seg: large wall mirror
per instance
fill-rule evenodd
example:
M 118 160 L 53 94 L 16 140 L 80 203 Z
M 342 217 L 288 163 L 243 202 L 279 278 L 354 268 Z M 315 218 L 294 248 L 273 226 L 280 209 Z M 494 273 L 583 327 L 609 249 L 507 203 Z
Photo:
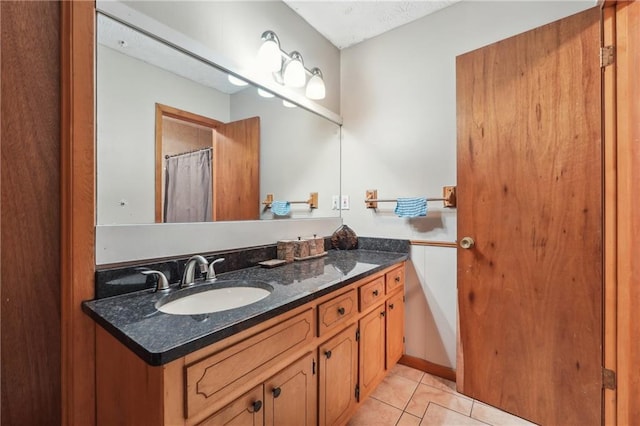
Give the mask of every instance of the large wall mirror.
M 212 65 L 99 13 L 97 17 L 97 67 L 96 71 L 97 151 L 97 225 L 146 224 L 165 222 L 177 222 L 339 217 L 339 211 L 332 209 L 332 196 L 340 194 L 340 127 L 330 120 L 287 102 L 251 84 L 240 86 L 231 83 L 227 74 Z M 195 178 L 199 191 L 211 200 L 203 200 L 203 213 L 172 216 L 166 212 L 174 206 L 191 208 L 191 202 L 179 197 L 177 201 L 167 198 L 167 192 L 176 193 L 167 182 L 174 183 L 173 174 L 167 179 L 168 162 L 176 158 L 185 159 L 196 158 L 188 168 L 199 167 L 208 162 Z M 318 193 L 315 208 L 305 203 L 291 204 L 289 214 L 278 216 L 263 202 L 271 195 L 274 201 L 305 201 L 313 194 Z M 176 192 L 182 196 L 188 191 L 181 186 Z

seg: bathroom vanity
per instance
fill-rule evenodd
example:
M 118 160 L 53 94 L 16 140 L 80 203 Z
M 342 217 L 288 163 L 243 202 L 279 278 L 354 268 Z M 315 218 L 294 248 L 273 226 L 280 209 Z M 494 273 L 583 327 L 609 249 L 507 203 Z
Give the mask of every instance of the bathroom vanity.
M 240 308 L 204 315 L 172 315 L 156 311 L 155 305 L 163 296 L 157 292 L 145 291 L 86 302 L 82 309 L 96 321 L 96 376 L 98 424 L 177 425 L 263 424 L 268 425 L 334 425 L 346 423 L 360 403 L 382 380 L 386 371 L 398 361 L 403 353 L 405 253 L 360 250 L 344 251 L 329 250 L 328 257 L 289 264 L 275 269 L 249 268 L 220 275 L 217 282 L 221 285 L 230 280 L 258 280 L 274 288 L 269 296 L 255 303 Z

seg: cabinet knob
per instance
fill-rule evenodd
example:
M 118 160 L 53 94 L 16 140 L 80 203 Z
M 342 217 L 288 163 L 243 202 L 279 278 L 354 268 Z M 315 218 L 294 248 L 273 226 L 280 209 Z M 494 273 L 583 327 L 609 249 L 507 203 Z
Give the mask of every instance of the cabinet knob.
M 464 249 L 469 249 L 474 247 L 475 243 L 474 239 L 470 237 L 465 237 L 460 240 L 460 247 Z
M 325 351 L 325 355 L 327 359 L 331 358 L 332 352 L 330 350 L 326 350 L 328 351 Z
M 262 407 L 262 401 L 258 400 L 259 401 L 256 401 L 252 404 L 253 412 L 259 412 Z
M 378 290 L 374 290 L 373 292 L 373 296 L 378 296 L 379 292 Z
M 389 308 L 392 309 L 394 309 L 394 304 L 392 303 L 393 304 L 389 304 Z
M 339 307 L 338 310 L 337 310 L 340 315 L 344 315 L 345 313 L 345 308 L 343 307 Z
M 281 393 L 281 388 L 279 387 L 277 387 L 273 389 L 272 392 L 274 398 L 278 398 L 279 397 Z
M 385 317 L 385 312 L 383 311 L 381 311 L 380 314 L 381 317 Z
M 396 282 L 400 282 L 401 278 L 400 276 L 396 276 L 395 279 Z

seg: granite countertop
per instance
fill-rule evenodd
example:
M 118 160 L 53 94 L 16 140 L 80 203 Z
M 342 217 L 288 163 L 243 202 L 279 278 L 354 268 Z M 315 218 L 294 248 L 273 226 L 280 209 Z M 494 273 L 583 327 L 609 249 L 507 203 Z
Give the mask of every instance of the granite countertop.
M 382 251 L 360 250 L 343 251 L 329 250 L 327 256 L 293 263 L 270 269 L 258 267 L 253 267 L 218 275 L 217 283 L 223 286 L 226 280 L 255 280 L 272 285 L 273 291 L 268 297 L 247 306 L 215 313 L 195 315 L 174 315 L 161 312 L 155 308 L 156 301 L 167 295 L 148 290 L 83 302 L 82 310 L 147 363 L 156 366 L 165 364 L 311 301 L 408 258 L 408 254 Z M 172 290 L 170 294 L 180 290 Z

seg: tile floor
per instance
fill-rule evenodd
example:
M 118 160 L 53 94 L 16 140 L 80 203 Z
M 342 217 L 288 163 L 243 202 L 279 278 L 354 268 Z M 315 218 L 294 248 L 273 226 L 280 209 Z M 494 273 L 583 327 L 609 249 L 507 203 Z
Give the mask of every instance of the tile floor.
M 403 365 L 398 364 L 389 373 L 384 380 L 359 409 L 349 422 L 348 426 L 457 426 L 469 425 L 486 426 L 521 426 L 534 424 L 474 400 L 455 391 L 455 383 Z

